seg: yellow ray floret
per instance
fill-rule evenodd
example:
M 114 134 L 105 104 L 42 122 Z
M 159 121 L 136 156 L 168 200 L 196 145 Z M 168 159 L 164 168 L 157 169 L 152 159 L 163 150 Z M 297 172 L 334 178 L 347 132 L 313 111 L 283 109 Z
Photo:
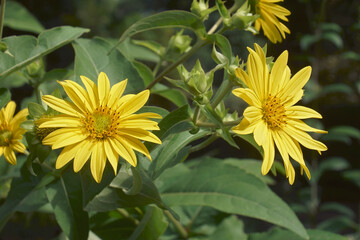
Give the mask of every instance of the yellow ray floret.
M 16 156 L 14 151 L 22 153 L 27 149 L 21 141 L 26 130 L 20 127 L 20 124 L 25 121 L 28 114 L 28 109 L 24 109 L 19 112 L 14 116 L 16 105 L 14 101 L 10 101 L 6 106 L 0 110 L 0 156 L 4 155 L 6 160 L 11 164 L 14 165 L 16 164 Z
M 158 123 L 150 119 L 154 118 L 161 119 L 160 115 L 149 112 L 136 114 L 137 111 L 144 106 L 149 97 L 149 89 L 136 94 L 122 95 L 127 84 L 127 79 L 116 84 L 110 88 L 110 82 L 106 74 L 102 72 L 99 74 L 97 85 L 91 80 L 86 77 L 81 76 L 85 89 L 76 82 L 69 80 L 60 83 L 69 97 L 71 101 L 64 100 L 48 95 L 42 97 L 43 101 L 55 110 L 62 113 L 51 118 L 44 120 L 39 127 L 42 128 L 56 128 L 42 140 L 44 145 L 51 145 L 53 149 L 63 148 L 56 162 L 56 169 L 61 168 L 73 159 L 73 167 L 75 172 L 79 172 L 86 162 L 90 159 L 90 168 L 95 181 L 100 183 L 106 163 L 108 159 L 116 175 L 119 155 L 133 166 L 137 166 L 137 159 L 134 150 L 143 154 L 151 160 L 151 156 L 141 140 L 161 144 L 161 140 L 157 136 L 150 132 L 152 130 L 159 130 Z
M 263 162 L 261 171 L 263 175 L 267 174 L 273 164 L 275 155 L 275 145 L 279 152 L 284 162 L 286 174 L 289 179 L 290 184 L 293 184 L 295 177 L 295 172 L 290 160 L 289 156 L 300 164 L 302 173 L 303 169 L 310 180 L 310 173 L 304 161 L 300 144 L 307 148 L 319 151 L 319 152 L 327 150 L 327 147 L 322 143 L 312 138 L 307 132 L 326 133 L 326 131 L 313 128 L 304 123 L 301 119 L 316 118 L 322 118 L 321 115 L 314 110 L 306 107 L 295 105 L 301 98 L 303 94 L 303 87 L 309 79 L 311 74 L 311 67 L 305 67 L 291 77 L 290 70 L 287 65 L 288 57 L 288 52 L 284 51 L 275 62 L 270 73 L 265 61 L 265 56 L 259 45 L 255 44 L 255 50 L 249 49 L 250 53 L 247 62 L 247 72 L 240 68 L 236 68 L 235 75 L 244 82 L 248 88 L 238 88 L 233 90 L 233 94 L 247 102 L 250 106 L 246 108 L 243 114 L 245 118 L 237 125 L 231 129 L 237 134 L 248 134 L 253 133 L 256 143 L 263 148 L 264 152 Z
M 290 34 L 290 30 L 278 19 L 288 22 L 288 16 L 292 13 L 285 8 L 275 4 L 284 0 L 255 0 L 255 13 L 261 16 L 255 20 L 255 29 L 258 31 L 263 28 L 264 35 L 273 43 L 282 42 L 282 39 L 285 39 L 285 33 Z

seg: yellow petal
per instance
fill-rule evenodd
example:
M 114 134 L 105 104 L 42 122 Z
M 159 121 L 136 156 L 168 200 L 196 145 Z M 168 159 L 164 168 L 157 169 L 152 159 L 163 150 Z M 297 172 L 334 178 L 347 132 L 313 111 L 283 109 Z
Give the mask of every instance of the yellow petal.
M 262 118 L 263 114 L 261 109 L 253 106 L 250 106 L 245 109 L 243 114 L 245 118 L 249 120 L 250 122 L 252 121 L 256 121 Z
M 140 128 L 146 130 L 159 130 L 158 124 L 154 121 L 146 119 L 127 119 L 125 120 L 120 122 L 119 128 Z
M 114 106 L 114 105 L 119 98 L 121 98 L 122 95 L 126 87 L 127 83 L 128 80 L 126 79 L 116 84 L 111 88 L 110 93 L 109 100 L 107 105 L 109 106 L 107 107 L 113 108 Z
M 8 162 L 13 165 L 16 165 L 17 161 L 16 162 L 16 157 L 14 151 L 9 147 L 5 147 L 4 150 L 4 156 L 7 161 Z
M 301 144 L 307 148 L 310 149 L 321 151 L 326 151 L 327 149 L 326 145 L 316 140 L 312 139 L 310 135 L 303 131 L 299 130 L 295 128 L 290 125 L 286 125 L 283 129 L 285 132 Z
M 103 172 L 106 165 L 106 155 L 102 142 L 96 142 L 94 146 L 94 147 L 91 158 L 90 166 L 93 177 L 97 183 L 100 183 L 102 178 Z
M 261 169 L 262 174 L 265 175 L 268 173 L 272 166 L 274 161 L 275 153 L 274 141 L 273 140 L 272 131 L 267 131 L 266 138 L 266 139 L 263 144 L 264 153 L 262 166 Z
M 101 72 L 98 77 L 98 91 L 99 101 L 100 105 L 104 105 L 103 106 L 107 104 L 108 96 L 109 98 L 110 88 L 110 82 L 107 76 L 104 72 Z
M 255 94 L 253 90 L 249 89 L 241 88 L 236 88 L 238 89 L 234 89 L 232 92 L 234 95 L 242 99 L 247 103 L 252 106 L 261 107 L 261 103 L 257 95 Z
M 63 128 L 56 130 L 47 135 L 43 140 L 43 144 L 46 145 L 52 145 L 52 149 L 56 149 L 59 148 L 79 142 L 87 138 L 87 135 L 83 134 L 81 130 L 77 128 Z
M 39 128 L 51 128 L 70 127 L 75 127 L 75 128 L 83 126 L 82 125 L 82 124 L 79 120 L 79 118 L 75 118 L 66 116 L 60 116 L 58 115 L 52 118 L 49 118 L 44 121 L 39 126 Z
M 46 95 L 42 97 L 42 100 L 53 109 L 59 112 L 75 117 L 79 117 L 80 113 L 78 108 L 72 103 L 69 102 L 65 100 L 60 99 L 50 95 Z
M 129 137 L 124 138 L 123 139 L 129 146 L 129 147 L 143 154 L 151 161 L 151 157 L 149 152 L 147 148 L 146 148 L 144 144 L 135 138 Z
M 259 122 L 256 126 L 254 130 L 254 138 L 256 142 L 259 146 L 261 146 L 266 143 L 269 132 L 268 127 L 267 129 L 267 124 L 263 121 L 259 121 Z
M 137 163 L 137 161 L 136 156 L 134 152 L 121 138 L 122 137 L 116 137 L 116 139 L 109 139 L 109 141 L 111 144 L 111 145 L 116 151 L 119 155 L 133 166 L 136 167 Z
M 98 89 L 96 85 L 93 81 L 88 78 L 84 76 L 80 76 L 80 78 L 82 81 L 87 91 L 89 96 L 89 100 L 91 101 L 93 107 L 95 108 L 99 106 L 99 102 Z
M 77 83 L 73 81 L 69 80 L 65 80 L 65 84 L 63 83 L 61 84 L 64 88 L 67 94 L 73 102 L 77 105 L 79 109 L 91 111 L 94 108 L 88 94 L 87 93 L 84 88 L 83 88 Z
M 26 116 L 28 115 L 28 109 L 26 109 L 28 108 L 24 109 L 18 112 L 14 117 L 14 118 L 11 119 L 10 124 L 10 125 L 15 126 L 19 126 L 22 122 L 26 120 Z
M 18 152 L 23 153 L 25 152 L 26 148 L 24 144 L 18 141 L 15 142 L 11 144 L 12 149 Z
M 13 116 L 15 111 L 16 105 L 14 101 L 10 101 L 6 106 L 4 109 L 4 118 L 6 119 L 4 119 L 6 123 L 10 123 L 11 120 Z
M 95 143 L 94 141 L 83 141 L 77 144 L 79 149 L 76 153 L 74 159 L 73 166 L 74 172 L 77 172 L 81 170 L 84 165 L 88 160 L 90 156 L 93 151 Z
M 232 131 L 240 135 L 244 135 L 248 134 L 253 133 L 256 126 L 259 122 L 260 121 L 255 121 L 250 123 L 246 118 L 243 118 L 241 122 L 236 126 L 232 128 Z
M 284 51 L 277 59 L 274 64 L 271 71 L 269 84 L 270 92 L 273 96 L 277 94 L 280 88 L 281 89 L 282 89 L 284 84 L 285 84 L 285 69 L 287 65 L 288 59 L 288 51 Z
M 308 81 L 310 77 L 311 73 L 312 70 L 310 66 L 309 66 L 302 69 L 293 76 L 290 80 L 284 87 L 284 91 L 288 96 L 292 96 L 296 94 L 299 90 L 303 88 L 304 86 Z
M 150 92 L 149 90 L 145 90 L 137 94 L 123 104 L 122 103 L 121 110 L 123 111 L 123 115 L 126 116 L 131 114 L 137 111 L 142 107 L 144 106 L 147 101 L 149 97 Z
M 297 119 L 304 119 L 313 118 L 317 118 L 321 119 L 322 118 L 321 114 L 320 114 L 314 110 L 313 109 L 302 106 L 299 106 L 295 105 L 297 106 L 292 106 L 287 108 L 285 113 L 288 118 Z
M 327 131 L 322 130 L 311 127 L 307 125 L 307 124 L 300 120 L 294 119 L 290 119 L 286 122 L 290 125 L 291 125 L 300 130 L 308 132 L 325 133 L 327 133 Z
M 160 119 L 162 118 L 162 116 L 158 114 L 150 112 L 146 112 L 146 113 L 133 114 L 125 117 L 123 118 L 122 119 L 122 120 L 137 119 L 149 118 Z
M 103 141 L 105 151 L 108 159 L 114 171 L 115 176 L 117 174 L 118 158 L 119 158 L 118 154 L 112 146 L 109 140 L 104 140 L 106 141 Z
M 134 128 L 135 129 L 123 129 L 121 130 L 121 134 L 128 136 L 129 136 L 142 140 L 158 144 L 160 144 L 162 143 L 160 139 L 155 135 L 152 133 L 142 129 L 138 129 Z
M 56 169 L 62 168 L 64 166 L 69 162 L 75 157 L 75 155 L 80 148 L 82 146 L 79 144 L 73 144 L 69 146 L 67 146 L 65 147 L 60 154 L 56 161 L 56 166 L 55 164 Z

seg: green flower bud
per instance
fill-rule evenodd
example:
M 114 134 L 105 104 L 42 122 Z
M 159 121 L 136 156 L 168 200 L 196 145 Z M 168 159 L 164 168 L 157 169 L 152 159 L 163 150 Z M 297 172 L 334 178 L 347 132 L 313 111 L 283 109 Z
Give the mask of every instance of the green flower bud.
M 26 66 L 26 71 L 29 76 L 33 78 L 38 78 L 43 76 L 45 69 L 44 71 L 44 66 L 43 61 L 41 58 L 37 60 Z
M 199 16 L 203 21 L 208 19 L 209 14 L 217 9 L 215 8 L 210 8 L 209 10 L 209 1 L 204 2 L 204 0 L 193 0 L 190 10 L 193 13 Z
M 5 43 L 1 41 L 0 44 L 0 51 L 3 52 L 4 52 L 8 49 L 6 43 Z
M 250 6 L 246 3 L 245 3 L 232 15 L 231 20 L 231 25 L 239 29 L 243 30 L 247 30 L 251 28 L 251 26 L 255 20 L 260 16 L 256 14 L 254 16 L 251 12 Z
M 181 54 L 191 49 L 190 45 L 192 40 L 192 39 L 190 36 L 186 35 L 182 35 L 183 31 L 183 30 L 180 31 L 175 34 L 175 35 L 170 38 L 168 48 L 171 49 L 172 49 Z

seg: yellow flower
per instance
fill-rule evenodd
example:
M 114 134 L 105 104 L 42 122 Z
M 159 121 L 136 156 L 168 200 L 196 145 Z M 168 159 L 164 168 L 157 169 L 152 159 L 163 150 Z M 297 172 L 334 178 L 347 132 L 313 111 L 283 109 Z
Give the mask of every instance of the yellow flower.
M 19 112 L 14 116 L 16 105 L 14 101 L 10 101 L 5 108 L 2 108 L 0 112 L 0 157 L 4 154 L 5 158 L 10 164 L 15 165 L 16 163 L 16 157 L 14 151 L 22 153 L 27 149 L 21 141 L 26 130 L 20 127 L 20 124 L 25 121 L 28 114 L 28 109 L 24 109 Z
M 90 166 L 92 174 L 96 182 L 100 183 L 103 173 L 106 163 L 106 159 L 108 159 L 116 175 L 119 155 L 133 166 L 137 166 L 137 160 L 134 150 L 144 154 L 151 160 L 148 150 L 140 140 L 161 144 L 160 139 L 147 130 L 159 130 L 157 123 L 148 118 L 162 118 L 157 114 L 148 112 L 144 113 L 135 114 L 147 101 L 149 97 L 149 90 L 143 91 L 135 95 L 131 94 L 122 96 L 127 83 L 127 79 L 116 84 L 110 89 L 110 83 L 106 74 L 102 72 L 98 77 L 98 85 L 86 77 L 80 76 L 86 90 L 74 81 L 68 80 L 60 83 L 72 102 L 60 99 L 50 95 L 46 95 L 42 97 L 43 101 L 56 111 L 62 113 L 51 118 L 45 119 L 39 128 L 59 128 L 46 136 L 43 140 L 43 145 L 51 145 L 53 149 L 64 148 L 57 159 L 56 164 L 57 169 L 61 168 L 74 158 L 73 168 L 76 173 L 80 170 L 91 156 Z
M 244 117 L 240 124 L 231 129 L 238 134 L 248 134 L 253 133 L 256 143 L 263 148 L 264 152 L 263 162 L 261 170 L 263 175 L 267 174 L 271 167 L 274 161 L 275 151 L 275 145 L 279 151 L 285 166 L 286 174 L 289 179 L 290 184 L 293 184 L 295 177 L 295 172 L 288 155 L 301 165 L 301 173 L 305 170 L 307 176 L 310 180 L 310 173 L 304 162 L 303 155 L 300 144 L 310 149 L 317 150 L 318 152 L 327 150 L 327 147 L 322 143 L 313 139 L 307 132 L 325 133 L 327 132 L 310 127 L 300 119 L 317 118 L 323 118 L 320 114 L 309 108 L 301 106 L 295 105 L 303 96 L 303 87 L 307 82 L 311 74 L 311 67 L 309 66 L 302 69 L 291 77 L 290 69 L 287 65 L 288 57 L 288 52 L 284 51 L 278 58 L 274 64 L 270 73 L 265 61 L 265 55 L 259 45 L 255 44 L 255 48 L 256 52 L 249 48 L 250 53 L 247 62 L 247 73 L 243 70 L 239 68 L 236 69 L 236 76 L 242 80 L 246 84 L 248 88 L 238 88 L 233 90 L 233 94 L 247 102 L 250 106 L 246 108 L 243 114 Z
M 255 20 L 255 28 L 258 32 L 262 28 L 266 37 L 273 43 L 282 42 L 282 38 L 286 39 L 285 38 L 285 33 L 290 34 L 290 30 L 282 23 L 278 20 L 280 19 L 284 21 L 289 22 L 286 16 L 290 16 L 291 12 L 285 8 L 280 6 L 275 3 L 284 1 L 282 0 L 255 0 L 255 12 L 261 16 Z

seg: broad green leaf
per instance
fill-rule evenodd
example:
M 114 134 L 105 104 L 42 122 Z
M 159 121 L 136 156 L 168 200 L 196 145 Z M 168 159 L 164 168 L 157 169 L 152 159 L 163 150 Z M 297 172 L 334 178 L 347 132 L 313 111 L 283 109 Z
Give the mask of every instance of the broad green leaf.
M 10 89 L 4 88 L 0 88 L 0 109 L 4 107 L 10 100 L 11 98 L 11 94 L 9 90 Z
M 152 161 L 149 168 L 149 174 L 152 179 L 156 179 L 163 171 L 175 165 L 184 160 L 187 156 L 190 148 L 189 144 L 194 141 L 202 138 L 210 134 L 210 133 L 206 131 L 201 130 L 195 134 L 192 134 L 187 131 L 182 132 L 175 134 L 173 134 L 164 140 L 161 145 L 154 149 L 151 153 Z
M 69 239 L 80 239 L 88 240 L 89 224 L 89 218 L 87 213 L 83 210 L 82 203 L 82 191 L 80 181 L 80 176 L 76 173 L 74 173 L 72 168 L 68 167 L 63 173 L 61 177 L 54 182 L 50 184 L 46 187 L 46 193 L 49 201 L 53 209 L 57 222 L 63 231 Z
M 133 221 L 129 221 L 129 219 L 121 216 L 113 217 L 115 212 L 105 212 L 103 213 L 97 213 L 90 218 L 90 226 L 92 231 L 103 240 L 113 240 L 115 235 L 117 240 L 128 240 L 137 225 Z
M 146 240 L 157 240 L 163 233 L 166 229 L 168 225 L 168 222 L 163 218 L 165 218 L 163 214 L 162 210 L 154 206 L 150 206 L 149 209 L 148 207 L 144 216 L 133 233 L 130 237 L 129 240 L 135 240 L 139 239 Z
M 16 211 L 25 212 L 33 212 L 44 206 L 49 203 L 49 202 L 46 195 L 45 187 L 41 187 L 43 188 L 39 188 L 31 192 L 22 202 L 16 209 Z
M 75 50 L 75 73 L 76 81 L 80 83 L 80 75 L 83 75 L 96 82 L 100 72 L 105 72 L 109 78 L 111 85 L 113 85 L 125 79 L 129 79 L 127 85 L 125 92 L 128 93 L 136 93 L 144 89 L 145 87 L 140 75 L 134 67 L 118 50 L 112 51 L 110 55 L 107 54 L 111 46 L 108 42 L 100 38 L 95 38 L 93 39 L 79 39 L 73 42 L 73 46 Z
M 318 224 L 317 227 L 319 229 L 327 231 L 336 232 L 334 233 L 339 232 L 337 233 L 343 232 L 349 229 L 357 229 L 358 226 L 356 222 L 348 217 L 349 216 L 337 216 L 325 220 Z
M 246 172 L 240 169 L 224 163 L 218 159 L 204 158 L 186 173 L 181 176 L 176 176 L 176 181 L 169 181 L 169 183 L 162 187 L 162 198 L 168 206 L 197 205 L 209 206 L 221 211 L 229 213 L 242 215 L 259 219 L 284 227 L 296 233 L 303 238 L 308 238 L 307 234 L 303 226 L 289 206 L 284 202 L 267 187 L 265 183 L 253 175 Z M 167 174 L 177 171 L 176 167 L 168 170 Z
M 329 31 L 340 33 L 342 32 L 342 29 L 338 24 L 334 23 L 321 23 L 320 26 L 321 30 L 325 32 L 331 32 Z
M 6 8 L 4 20 L 4 26 L 10 27 L 10 28 L 22 31 L 25 31 L 37 33 L 43 32 L 44 28 L 38 20 L 23 6 L 19 3 L 15 1 L 8 1 L 6 4 Z
M 263 176 L 261 173 L 261 169 L 262 161 L 251 159 L 240 159 L 232 158 L 228 158 L 224 160 L 224 163 L 233 166 L 237 167 L 243 170 L 247 173 L 255 175 L 257 177 L 265 183 L 268 184 L 274 184 L 275 180 L 271 178 L 271 177 L 267 175 Z
M 108 187 L 103 188 L 94 198 L 85 205 L 85 209 L 88 211 L 96 211 L 100 212 L 112 210 L 119 208 L 130 207 L 135 207 L 144 206 L 153 203 L 163 208 L 165 207 L 161 199 L 157 189 L 150 179 L 144 171 L 140 171 L 142 182 L 142 187 L 139 193 L 134 195 L 130 195 L 126 194 L 123 190 L 129 190 L 131 187 L 133 181 L 132 176 L 129 171 L 122 168 L 117 175 L 113 180 Z
M 128 38 L 138 33 L 149 30 L 160 28 L 171 28 L 175 27 L 186 28 L 190 29 L 196 32 L 205 33 L 205 28 L 203 24 L 201 19 L 196 15 L 186 11 L 173 10 L 171 11 L 166 11 L 143 18 L 138 21 L 132 25 L 123 33 L 115 47 L 123 41 Z
M 156 94 L 163 97 L 167 99 L 173 103 L 178 107 L 180 107 L 188 104 L 188 102 L 186 98 L 183 93 L 176 89 L 173 89 L 166 86 L 158 83 L 151 89 L 151 93 L 154 94 Z
M 23 71 L 19 70 L 20 71 L 16 71 L 8 75 L 4 81 L 0 81 L 0 87 L 9 88 L 15 88 L 20 87 L 29 82 L 29 78 L 27 77 Z M 12 59 L 11 57 L 11 61 L 14 61 L 13 57 Z M 12 65 L 8 66 L 11 67 Z M 1 55 L 1 52 L 0 54 Z M 0 60 L 1 61 L 3 60 Z M 1 57 L 0 58 L 1 59 Z
M 12 179 L 10 191 L 7 197 L 5 202 L 1 205 L 0 210 L 0 229 L 2 229 L 15 210 L 25 203 L 28 197 L 34 192 L 42 188 L 47 184 L 53 181 L 57 177 L 48 174 L 41 177 L 39 173 L 37 177 L 32 176 L 26 169 L 23 165 L 21 173 L 22 173 L 21 177 L 17 177 Z M 31 204 L 36 205 L 36 201 Z M 43 201 L 40 198 L 39 201 Z
M 318 36 L 306 34 L 307 35 L 302 36 L 300 39 L 300 46 L 302 50 L 308 50 L 313 44 L 317 43 L 320 39 Z
M 354 94 L 354 90 L 348 85 L 343 83 L 338 83 L 334 84 L 330 84 L 322 87 L 321 90 L 320 94 L 323 95 L 334 93 L 339 93 L 350 94 L 348 95 Z
M 312 180 L 314 181 L 318 181 L 320 177 L 321 179 L 322 174 L 326 171 L 332 170 L 333 171 L 342 171 L 348 168 L 349 168 L 350 165 L 345 158 L 339 157 L 329 157 L 331 158 L 327 158 L 320 162 L 318 169 L 314 170 L 312 174 Z
M 79 37 L 84 33 L 88 32 L 90 30 L 82 28 L 66 26 L 58 27 L 46 30 L 39 34 L 37 41 L 35 37 L 29 36 L 22 36 L 18 37 L 14 36 L 2 39 L 7 44 L 9 52 L 13 55 L 13 62 L 9 61 L 9 55 L 5 53 L 0 52 L 0 63 L 8 61 L 10 64 L 0 67 L 0 77 L 2 80 L 11 73 L 16 71 L 36 60 L 71 42 Z
M 331 42 L 332 43 L 339 49 L 341 49 L 343 46 L 343 41 L 341 35 L 337 33 L 333 32 L 327 32 L 322 34 L 322 38 L 326 40 Z
M 278 228 L 275 228 L 265 233 L 254 233 L 249 235 L 249 239 L 247 240 L 302 240 L 305 238 L 301 238 L 293 233 L 289 231 Z M 307 231 L 309 235 L 309 240 L 348 240 L 348 238 L 341 236 L 337 234 L 320 230 L 318 230 L 308 229 Z
M 47 146 L 42 144 L 40 139 L 33 133 L 30 132 L 25 135 L 27 143 L 28 143 L 28 149 L 30 150 L 30 154 L 28 157 L 28 161 L 32 162 L 35 158 L 38 158 L 40 162 L 44 162 L 47 158 L 51 152 L 52 150 L 50 146 Z
M 230 61 L 231 61 L 232 57 L 232 51 L 230 43 L 228 39 L 224 36 L 220 34 L 214 34 L 210 35 L 207 35 L 207 39 L 209 39 L 217 45 L 215 46 L 218 46 L 224 56 Z
M 142 78 L 144 82 L 144 86 L 145 84 L 146 86 L 151 83 L 154 79 L 154 76 L 150 68 L 144 64 L 140 62 L 134 60 L 132 62 L 134 66 Z M 154 88 L 156 86 L 155 84 Z
M 217 240 L 221 239 L 232 240 L 247 240 L 248 238 L 244 231 L 244 225 L 242 221 L 240 220 L 235 216 L 231 216 L 225 219 L 224 219 L 215 231 L 210 237 L 209 240 Z

